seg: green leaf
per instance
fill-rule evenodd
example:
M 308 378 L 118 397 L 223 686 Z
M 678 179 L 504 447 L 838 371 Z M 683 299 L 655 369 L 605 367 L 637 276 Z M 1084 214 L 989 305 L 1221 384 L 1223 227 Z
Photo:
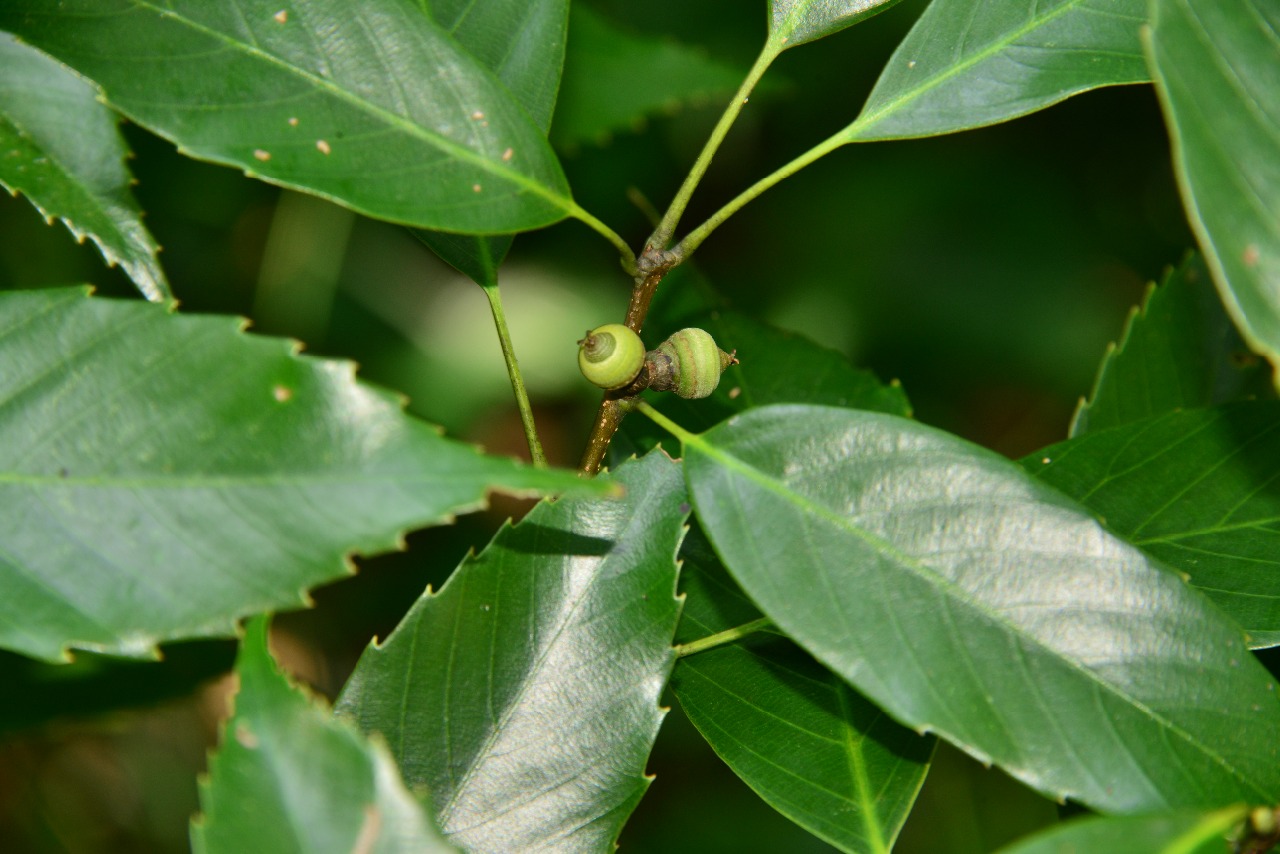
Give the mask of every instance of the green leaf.
M 98 83 L 113 106 L 196 157 L 235 166 L 273 183 L 318 194 L 374 217 L 417 226 L 469 233 L 518 231 L 554 223 L 575 211 L 564 176 L 542 132 L 495 77 L 417 9 L 399 0 L 319 0 L 286 8 L 260 0 L 179 0 L 161 5 L 145 0 L 9 0 L 0 6 L 0 24 Z
M 1000 0 L 978 3 L 967 0 L 933 0 L 891 58 L 857 119 L 842 132 L 844 142 L 928 136 L 993 124 L 1036 111 L 1078 93 L 1102 86 L 1148 81 L 1138 33 L 1146 18 L 1146 0 Z
M 568 14 L 568 0 L 491 0 L 478 4 L 471 0 L 419 0 L 427 14 L 491 71 L 513 95 L 545 135 L 551 121 L 563 67 Z M 497 285 L 497 271 L 512 244 L 512 236 L 485 237 L 450 234 L 446 232 L 416 231 L 417 236 L 441 258 L 484 287 Z
M 486 0 L 482 4 L 471 0 L 418 0 L 430 17 L 472 55 L 493 72 L 543 131 L 549 126 L 557 98 L 563 64 L 569 12 L 569 0 Z
M 1000 854 L 1069 854 L 1076 852 L 1091 854 L 1220 854 L 1227 851 L 1230 833 L 1240 825 L 1248 809 L 1242 806 L 1232 806 L 1212 812 L 1187 811 L 1145 816 L 1105 817 L 1090 817 L 1070 821 L 1000 850 Z
M 1176 171 L 1188 216 L 1228 309 L 1250 345 L 1280 365 L 1280 169 L 1280 62 L 1280 6 L 1269 0 L 1154 0 L 1147 50 L 1173 144 Z
M 1162 286 L 1149 288 L 1142 306 L 1131 313 L 1118 346 L 1112 345 L 1102 361 L 1090 400 L 1080 402 L 1070 430 L 1073 436 L 1184 408 L 1198 408 L 1270 393 L 1270 378 L 1266 363 L 1251 355 L 1225 313 L 1201 258 L 1195 255 L 1168 273 Z
M 769 25 L 769 41 L 779 44 L 779 50 L 807 43 L 832 34 L 879 13 L 897 4 L 901 0 L 770 0 Z
M 1068 440 L 1028 456 L 1021 463 L 1029 472 L 1085 505 L 1104 521 L 1109 530 L 1188 576 L 1191 583 L 1209 596 L 1248 633 L 1250 647 L 1280 645 L 1280 494 L 1269 486 L 1280 479 L 1280 403 L 1269 401 L 1233 404 L 1214 409 L 1173 412 Z
M 429 790 L 441 825 L 452 841 L 470 851 L 528 851 L 554 847 L 574 851 L 611 850 L 623 823 L 648 786 L 644 766 L 663 715 L 657 703 L 673 663 L 671 643 L 678 616 L 675 556 L 688 512 L 678 466 L 660 453 L 620 466 L 614 480 L 627 490 L 623 501 L 565 499 L 537 506 L 518 526 L 504 528 L 481 554 L 464 562 L 437 595 L 428 590 L 383 645 L 367 649 L 339 700 L 338 711 L 386 737 L 408 782 Z
M 210 758 L 209 776 L 199 785 L 203 815 L 192 820 L 191 843 L 196 854 L 240 854 L 247 851 L 296 852 L 451 852 L 421 805 L 406 788 L 383 742 L 369 741 L 348 725 L 333 719 L 320 704 L 289 684 L 268 653 L 266 620 L 261 617 L 248 624 L 236 668 L 240 686 L 235 700 L 236 714 L 225 724 L 220 750 Z
M 24 193 L 48 221 L 60 217 L 78 240 L 92 239 L 109 265 L 119 264 L 149 300 L 170 299 L 169 285 L 155 255 L 159 249 L 144 225 L 130 190 L 132 178 L 124 163 L 129 151 L 118 131 L 116 114 L 96 100 L 93 87 L 53 60 L 0 31 L 0 184 L 14 194 Z
M 699 521 L 726 566 L 763 612 L 795 641 L 900 721 L 921 731 L 935 731 L 981 760 L 992 762 L 1042 792 L 1108 811 L 1152 810 L 1181 805 L 1214 806 L 1245 800 L 1270 802 L 1280 795 L 1280 705 L 1271 678 L 1245 648 L 1240 630 L 1179 578 L 1105 530 L 1078 505 L 1001 457 L 936 429 L 890 415 L 812 406 L 774 406 L 748 411 L 700 436 L 684 435 L 685 471 Z M 1230 697 L 1226 705 L 1206 703 L 1206 697 Z
M 628 33 L 581 2 L 572 5 L 564 84 L 551 138 L 560 148 L 605 141 L 614 133 L 631 130 L 658 111 L 672 112 L 685 105 L 719 100 L 736 90 L 746 71 L 709 58 L 692 47 L 664 39 Z
M 0 505 L 0 647 L 57 661 L 69 646 L 133 657 L 154 656 L 154 644 L 165 639 L 233 634 L 235 619 L 252 612 L 305 605 L 304 589 L 351 572 L 346 555 L 395 549 L 403 532 L 481 507 L 490 488 L 527 494 L 586 485 L 571 473 L 530 470 L 441 437 L 433 427 L 406 416 L 395 396 L 356 382 L 352 364 L 299 357 L 295 342 L 245 335 L 237 318 L 180 315 L 148 302 L 89 299 L 84 288 L 6 293 L 0 300 Z
M 925 776 L 934 741 L 900 726 L 783 636 L 763 632 L 738 642 L 680 658 L 671 683 L 685 713 L 726 763 L 772 807 L 809 831 L 846 852 L 888 851 L 902 826 Z M 682 547 L 681 587 L 686 599 L 677 638 L 683 644 L 759 619 L 760 614 L 721 567 L 700 531 L 694 529 Z
M 507 255 L 514 240 L 512 235 L 489 236 L 457 234 L 441 231 L 433 231 L 414 229 L 412 233 L 442 260 L 483 287 L 496 287 L 498 283 L 498 270 Z
M 654 333 L 645 335 L 654 347 L 670 333 L 687 326 L 698 326 L 710 332 L 723 350 L 735 351 L 740 361 L 727 369 L 714 393 L 706 399 L 687 400 L 670 393 L 652 393 L 647 396 L 656 408 L 690 430 L 705 430 L 737 412 L 774 403 L 810 403 L 870 410 L 909 416 L 912 410 L 905 393 L 898 382 L 883 383 L 870 371 L 854 367 L 844 355 L 800 335 L 757 321 L 739 312 L 719 309 L 686 316 L 677 322 L 656 324 Z M 665 434 L 647 419 L 631 417 L 624 422 L 624 434 L 611 453 L 613 458 L 654 447 Z

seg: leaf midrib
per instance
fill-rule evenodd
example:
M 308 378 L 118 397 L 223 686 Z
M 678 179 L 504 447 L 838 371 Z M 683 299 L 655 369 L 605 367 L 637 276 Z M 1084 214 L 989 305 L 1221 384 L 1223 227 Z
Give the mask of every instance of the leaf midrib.
M 704 434 L 682 436 L 686 449 L 692 447 L 805 512 L 824 519 L 892 558 L 896 563 L 922 580 L 940 589 L 945 595 L 969 606 L 995 624 L 1004 626 L 1010 634 L 1021 638 L 1081 675 L 1084 679 L 1142 712 L 1168 732 L 1181 738 L 1199 754 L 1208 758 L 1265 800 L 1270 796 L 1217 752 L 1212 751 L 1180 727 L 1110 683 L 1103 681 L 1094 673 L 1046 646 L 1039 639 L 1027 634 L 916 559 L 903 552 L 891 543 L 853 524 L 850 520 L 806 499 L 740 458 L 707 442 Z

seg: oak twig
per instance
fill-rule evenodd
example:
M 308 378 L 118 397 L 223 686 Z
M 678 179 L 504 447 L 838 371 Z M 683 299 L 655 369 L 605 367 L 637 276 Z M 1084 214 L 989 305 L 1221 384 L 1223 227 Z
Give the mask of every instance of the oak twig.
M 610 442 L 634 401 L 647 385 L 647 373 L 643 370 L 637 380 L 625 388 L 605 393 L 579 467 L 581 474 L 593 475 L 599 472 Z M 676 255 L 649 245 L 637 260 L 637 272 L 625 320 L 626 326 L 639 334 L 658 286 L 663 278 L 679 261 Z

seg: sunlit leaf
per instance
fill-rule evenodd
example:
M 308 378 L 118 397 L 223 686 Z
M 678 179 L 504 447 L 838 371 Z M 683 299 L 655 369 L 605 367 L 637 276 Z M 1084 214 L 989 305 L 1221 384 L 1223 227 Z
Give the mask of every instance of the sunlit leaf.
M 573 211 L 565 178 L 542 132 L 492 74 L 416 8 L 400 0 L 319 0 L 287 7 L 261 0 L 180 0 L 162 5 L 142 0 L 8 0 L 0 6 L 0 24 L 100 84 L 109 103 L 195 157 L 237 166 L 253 176 L 329 198 L 370 216 L 423 227 L 473 233 L 518 231 L 554 223 Z
M 845 682 L 781 635 L 765 631 L 729 645 L 681 657 L 672 678 L 672 687 L 686 714 L 724 761 L 768 803 L 801 826 L 840 849 L 852 852 L 887 852 L 907 816 L 924 779 L 934 740 L 911 732 L 851 690 Z M 762 616 L 721 567 L 700 531 L 693 530 L 682 548 L 681 589 L 686 599 L 676 640 L 688 644 L 752 622 Z
M 210 759 L 209 777 L 200 783 L 202 815 L 192 821 L 192 847 L 197 854 L 241 854 L 248 851 L 295 852 L 450 852 L 456 850 L 445 843 L 422 806 L 406 788 L 384 744 L 364 738 L 348 724 L 334 720 L 327 709 L 289 684 L 268 653 L 265 617 L 249 623 L 236 668 L 240 687 L 235 699 L 235 714 L 225 725 L 221 747 Z
M 168 283 L 156 257 L 158 247 L 144 225 L 130 189 L 132 179 L 124 163 L 128 150 L 117 128 L 118 116 L 96 100 L 93 87 L 49 58 L 0 31 L 0 185 L 14 193 L 23 192 L 47 219 L 61 218 L 78 239 L 92 238 L 109 264 L 119 264 L 148 299 L 162 300 L 170 296 Z
M 306 588 L 350 573 L 347 555 L 396 549 L 403 532 L 483 506 L 488 489 L 530 494 L 549 489 L 599 489 L 566 472 L 531 470 L 441 437 L 435 428 L 405 415 L 395 396 L 356 382 L 352 364 L 301 357 L 294 342 L 244 334 L 237 318 L 181 315 L 142 301 L 92 299 L 80 288 L 0 294 L 0 488 L 0 647 L 56 661 L 71 646 L 129 656 L 153 656 L 155 643 L 171 638 L 230 635 L 237 617 L 260 611 L 304 605 Z
M 1133 309 L 1119 343 L 1107 351 L 1089 400 L 1080 402 L 1070 430 L 1073 436 L 1180 409 L 1204 407 L 1258 395 L 1270 396 L 1270 378 L 1267 363 L 1251 355 L 1224 311 L 1201 258 L 1195 256 L 1167 275 L 1162 285 L 1149 287 L 1142 307 Z
M 1172 412 L 1078 437 L 1030 455 L 1021 462 L 1026 469 L 1094 511 L 1112 531 L 1181 572 L 1248 632 L 1250 647 L 1280 645 L 1280 493 L 1268 486 L 1280 480 L 1280 403 L 1269 401 L 1233 404 L 1213 409 Z
M 771 0 L 769 16 L 769 38 L 782 49 L 804 44 L 834 33 L 890 8 L 901 0 Z
M 339 699 L 338 712 L 353 718 L 363 730 L 383 733 L 410 785 L 425 787 L 437 808 L 439 823 L 452 841 L 470 851 L 611 850 L 622 825 L 646 789 L 645 764 L 662 717 L 658 701 L 674 660 L 671 644 L 678 616 L 675 557 L 688 511 L 678 466 L 659 452 L 619 467 L 614 479 L 627 490 L 624 500 L 566 499 L 539 505 L 517 526 L 504 528 L 482 553 L 465 561 L 438 594 L 427 591 L 386 641 L 367 650 Z
M 1252 346 L 1280 365 L 1280 188 L 1280 5 L 1271 0 L 1154 0 L 1148 52 L 1173 142 L 1176 170 L 1187 212 L 1229 311 Z
M 874 413 L 810 406 L 772 406 L 749 411 L 684 442 L 685 469 L 698 519 L 726 566 L 763 612 L 793 639 L 878 705 L 912 728 L 931 730 L 1045 793 L 1109 811 L 1152 810 L 1181 805 L 1216 806 L 1243 800 L 1271 803 L 1280 793 L 1280 704 L 1270 677 L 1246 650 L 1240 630 L 1179 577 L 1107 531 L 1084 509 L 996 454 L 910 420 Z
M 1101 86 L 1142 82 L 1149 79 L 1138 34 L 1146 18 L 1146 0 L 990 0 L 978 3 L 967 0 L 933 0 L 891 58 L 857 119 L 841 135 L 846 142 L 933 135 L 997 123 L 1038 110 L 1078 93 Z

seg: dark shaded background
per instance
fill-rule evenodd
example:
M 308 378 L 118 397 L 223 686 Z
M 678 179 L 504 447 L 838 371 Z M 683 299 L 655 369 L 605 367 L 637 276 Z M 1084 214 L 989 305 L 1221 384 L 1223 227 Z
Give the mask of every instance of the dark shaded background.
M 846 147 L 753 202 L 705 243 L 696 258 L 704 274 L 736 307 L 845 351 L 856 363 L 903 383 L 919 418 L 1015 457 L 1062 438 L 1077 399 L 1089 390 L 1099 359 L 1145 286 L 1193 245 L 1172 180 L 1167 140 L 1153 92 L 1146 86 L 1092 92 L 1022 120 L 942 138 Z M 493 450 L 523 456 L 523 442 L 481 291 L 440 264 L 405 231 L 178 156 L 170 144 L 127 126 L 146 221 L 164 247 L 162 260 L 185 310 L 247 314 L 259 331 L 296 336 L 313 352 L 358 360 L 364 377 L 408 393 L 413 411 Z M 0 851 L 185 851 L 187 816 L 197 807 L 195 782 L 225 701 L 233 643 L 171 645 L 162 665 L 123 664 L 86 657 L 70 668 L 52 668 L 0 653 Z M 558 464 L 576 463 L 597 396 L 576 374 L 573 343 L 585 327 L 622 317 L 629 285 L 610 247 L 580 224 L 567 223 L 518 238 L 504 275 L 504 296 L 548 452 Z M 844 33 L 784 54 L 770 75 L 782 83 L 752 100 L 685 217 L 689 229 L 744 187 L 850 122 L 881 66 L 924 4 L 910 1 Z M 516 506 L 497 501 L 492 512 L 411 536 L 407 553 L 361 561 L 360 575 L 316 592 L 317 608 L 277 619 L 276 647 L 288 667 L 332 697 L 371 635 L 385 636 L 428 581 L 439 585 L 470 546 L 479 546 Z M 629 851 L 822 851 L 831 849 L 778 816 L 723 767 L 676 708 L 665 723 L 651 766 L 658 776 L 620 843 Z M 566 154 L 565 165 L 579 202 L 637 245 L 649 227 L 627 192 L 635 189 L 659 206 L 670 198 L 718 114 L 718 104 L 653 117 L 635 131 Z M 904 852 L 984 852 L 1057 816 L 1059 807 L 944 747 L 897 849 Z M 33 287 L 89 281 L 105 293 L 133 296 L 132 286 L 60 226 L 47 227 L 25 200 L 0 197 L 0 288 Z M 600 0 L 598 7 L 639 33 L 665 33 L 746 70 L 764 36 L 764 4 L 725 0 Z

